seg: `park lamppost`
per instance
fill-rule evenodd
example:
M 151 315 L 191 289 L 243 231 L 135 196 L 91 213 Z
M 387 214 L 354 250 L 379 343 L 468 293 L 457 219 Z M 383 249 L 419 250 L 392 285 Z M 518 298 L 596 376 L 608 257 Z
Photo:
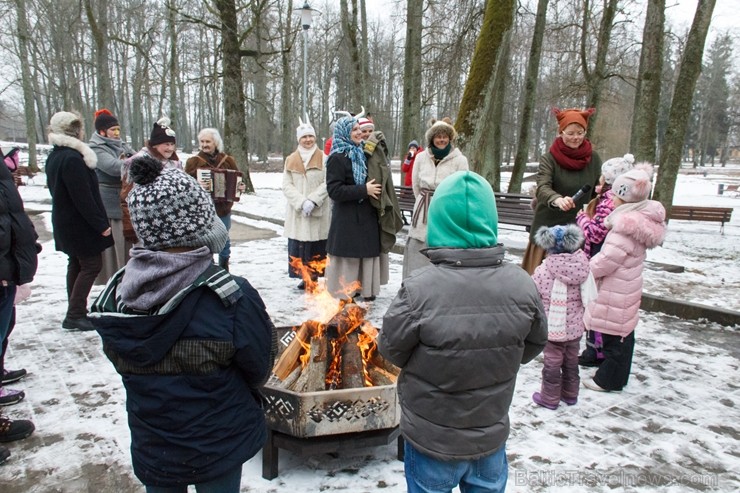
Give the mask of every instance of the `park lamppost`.
M 301 20 L 301 24 L 304 36 L 303 43 L 303 86 L 302 117 L 307 119 L 307 67 L 308 49 L 307 51 L 308 43 L 308 32 L 311 26 L 313 18 L 313 13 L 317 11 L 309 6 L 308 1 L 306 1 L 301 9 L 294 9 L 300 11 Z

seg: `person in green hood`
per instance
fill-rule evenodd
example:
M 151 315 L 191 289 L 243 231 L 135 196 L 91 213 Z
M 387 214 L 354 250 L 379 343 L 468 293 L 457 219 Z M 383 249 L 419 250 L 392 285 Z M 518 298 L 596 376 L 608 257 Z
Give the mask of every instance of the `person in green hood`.
M 547 341 L 547 318 L 534 282 L 521 267 L 504 261 L 505 248 L 498 241 L 498 217 L 492 187 L 479 175 L 469 171 L 459 171 L 444 179 L 437 188 L 429 206 L 427 248 L 422 251 L 432 264 L 417 270 L 404 280 L 397 295 L 386 312 L 377 342 L 381 354 L 401 369 L 397 384 L 401 413 L 400 428 L 405 441 L 405 473 L 409 492 L 448 492 L 459 485 L 462 490 L 504 492 L 508 476 L 505 446 L 509 431 L 508 412 L 513 396 L 518 369 L 542 351 Z M 491 474 L 477 475 L 478 470 L 486 470 Z

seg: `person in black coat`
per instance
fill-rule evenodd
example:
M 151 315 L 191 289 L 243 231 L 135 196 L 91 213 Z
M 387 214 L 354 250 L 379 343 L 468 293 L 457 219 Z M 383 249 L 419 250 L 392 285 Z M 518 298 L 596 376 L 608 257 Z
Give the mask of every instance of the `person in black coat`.
M 127 197 L 132 224 L 140 243 L 131 250 L 131 258 L 124 268 L 116 273 L 93 304 L 90 317 L 102 339 L 104 352 L 121 376 L 126 391 L 133 469 L 149 492 L 184 491 L 193 483 L 198 491 L 237 493 L 240 488 L 242 465 L 260 450 L 267 439 L 267 429 L 259 391 L 269 376 L 277 349 L 276 332 L 260 296 L 245 278 L 233 276 L 213 263 L 213 255 L 223 250 L 229 234 L 218 216 L 210 195 L 190 176 L 176 169 L 162 169 L 162 163 L 148 155 L 133 159 L 128 176 L 135 185 Z
M 331 153 L 327 161 L 326 183 L 328 194 L 333 202 L 332 216 L 327 242 L 329 261 L 325 276 L 328 290 L 338 298 L 354 297 L 359 291 L 365 300 L 373 300 L 380 290 L 380 232 L 377 209 L 370 202 L 370 198 L 379 199 L 382 186 L 373 179 L 368 180 L 366 158 L 363 152 L 360 127 L 355 117 L 344 117 L 337 121 L 334 132 Z
M 114 244 L 106 212 L 100 195 L 98 180 L 95 171 L 98 156 L 82 141 L 84 137 L 84 123 L 79 113 L 59 112 L 52 116 L 48 130 L 49 143 L 55 145 L 46 162 L 45 169 L 52 200 L 52 224 L 56 250 L 68 254 L 68 265 L 66 278 L 68 301 L 67 313 L 62 323 L 63 328 L 73 330 L 92 330 L 93 326 L 87 318 L 87 299 L 96 277 L 102 268 L 102 252 Z
M 32 281 L 37 269 L 37 257 L 40 247 L 37 242 L 38 237 L 31 221 L 25 213 L 22 200 L 16 188 L 13 176 L 5 165 L 0 165 L 0 339 L 2 346 L 0 357 L 0 405 L 16 404 L 26 396 L 23 391 L 6 388 L 3 384 L 18 380 L 27 374 L 25 370 L 6 371 L 4 367 L 4 359 L 8 343 L 8 338 L 15 325 L 15 303 L 19 286 L 25 286 Z M 28 437 L 34 430 L 33 422 L 26 420 L 11 420 L 0 416 L 0 442 L 9 442 Z M 7 448 L 0 446 L 0 464 L 11 455 Z

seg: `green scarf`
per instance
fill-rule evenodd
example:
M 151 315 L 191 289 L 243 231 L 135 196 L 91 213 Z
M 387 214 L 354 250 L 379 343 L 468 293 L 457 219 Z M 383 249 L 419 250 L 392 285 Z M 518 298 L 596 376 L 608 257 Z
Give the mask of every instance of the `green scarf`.
M 435 146 L 434 145 L 430 146 L 431 151 L 436 161 L 440 161 L 446 157 L 450 152 L 452 148 L 451 143 L 447 143 L 449 144 L 444 148 L 440 149 Z

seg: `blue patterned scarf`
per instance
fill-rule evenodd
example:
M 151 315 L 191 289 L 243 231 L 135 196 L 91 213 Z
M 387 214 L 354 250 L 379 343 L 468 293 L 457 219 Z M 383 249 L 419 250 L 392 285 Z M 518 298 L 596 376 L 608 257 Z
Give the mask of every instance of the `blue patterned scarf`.
M 351 139 L 351 130 L 358 121 L 352 117 L 343 117 L 336 122 L 330 154 L 341 153 L 345 154 L 351 161 L 354 180 L 357 185 L 366 184 L 367 168 L 364 154 L 361 146 L 354 143 Z

